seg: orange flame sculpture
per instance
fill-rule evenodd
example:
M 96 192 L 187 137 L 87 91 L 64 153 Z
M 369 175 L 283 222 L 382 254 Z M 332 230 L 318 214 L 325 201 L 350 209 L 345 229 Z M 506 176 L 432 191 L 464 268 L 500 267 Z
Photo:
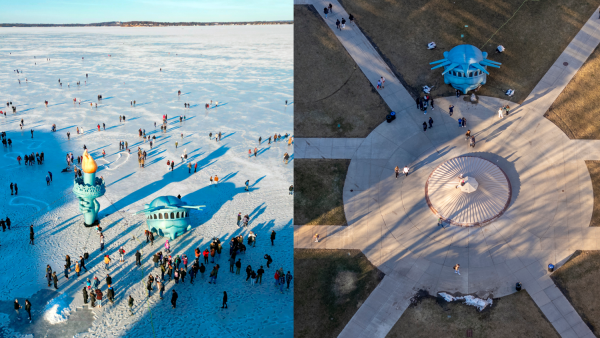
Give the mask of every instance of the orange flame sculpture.
M 84 173 L 86 173 L 91 174 L 96 172 L 97 170 L 97 165 L 94 159 L 88 154 L 87 150 L 85 150 L 83 155 L 82 164 L 82 169 Z

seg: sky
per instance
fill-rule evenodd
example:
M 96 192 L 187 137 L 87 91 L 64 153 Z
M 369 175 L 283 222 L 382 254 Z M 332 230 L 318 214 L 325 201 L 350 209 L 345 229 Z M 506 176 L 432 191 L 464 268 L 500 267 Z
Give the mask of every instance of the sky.
M 198 22 L 270 21 L 293 20 L 293 0 L 105 0 L 99 1 L 83 0 L 0 0 L 0 23 L 24 23 L 31 24 L 36 23 L 51 24 L 80 23 L 84 24 L 102 22 L 119 21 Z

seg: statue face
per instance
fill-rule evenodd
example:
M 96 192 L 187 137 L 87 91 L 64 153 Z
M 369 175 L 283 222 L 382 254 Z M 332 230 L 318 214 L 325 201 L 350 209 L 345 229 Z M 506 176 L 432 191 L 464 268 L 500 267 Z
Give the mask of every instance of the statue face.
M 95 173 L 97 170 L 97 165 L 93 158 L 88 154 L 87 150 L 85 150 L 83 155 L 82 166 L 82 170 L 86 173 Z

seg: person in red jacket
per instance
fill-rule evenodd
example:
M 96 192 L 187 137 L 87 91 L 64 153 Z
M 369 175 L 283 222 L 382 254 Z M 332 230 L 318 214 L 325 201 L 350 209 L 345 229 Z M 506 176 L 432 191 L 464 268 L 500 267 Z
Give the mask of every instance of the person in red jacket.
M 276 287 L 279 283 L 279 277 L 280 279 L 279 273 L 277 270 L 274 276 L 275 280 L 275 285 Z
M 20 166 L 20 163 L 21 159 L 22 159 L 20 155 L 17 157 L 17 160 Z
M 98 303 L 98 307 L 102 308 L 102 299 L 103 295 L 100 289 L 97 289 L 95 290 L 96 294 L 96 298 Z
M 206 248 L 203 253 L 204 261 L 205 264 L 208 264 L 208 260 L 209 252 Z

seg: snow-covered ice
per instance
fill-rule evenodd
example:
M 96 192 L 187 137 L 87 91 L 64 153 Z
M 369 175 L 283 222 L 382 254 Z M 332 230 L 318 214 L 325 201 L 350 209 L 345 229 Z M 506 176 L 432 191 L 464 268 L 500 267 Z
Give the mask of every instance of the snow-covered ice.
M 0 301 L 13 301 L 17 296 L 23 305 L 24 299 L 47 287 L 44 275 L 47 264 L 60 273 L 55 305 L 33 304 L 34 321 L 66 319 L 66 306 L 72 311 L 83 305 L 81 291 L 87 278 L 99 277 L 105 297 L 107 288 L 102 254 L 112 255 L 110 271 L 116 293 L 116 303 L 93 309 L 96 318 L 82 337 L 199 337 L 223 335 L 230 337 L 293 336 L 293 284 L 282 294 L 273 286 L 275 267 L 293 272 L 293 200 L 287 189 L 293 183 L 293 146 L 284 141 L 258 145 L 258 136 L 293 133 L 293 29 L 292 25 L 140 28 L 3 28 L 0 34 L 0 110 L 9 112 L 0 118 L 0 128 L 13 142 L 12 148 L 3 148 L 0 157 L 0 219 L 9 216 L 14 228 L 0 234 Z M 179 195 L 191 205 L 207 205 L 203 211 L 191 211 L 193 230 L 171 242 L 173 254 L 186 254 L 192 262 L 195 248 L 205 249 L 213 236 L 225 243 L 216 285 L 206 283 L 213 264 L 208 264 L 205 279 L 183 284 L 168 283 L 162 302 L 156 294 L 146 299 L 145 282 L 149 273 L 160 275 L 160 269 L 154 269 L 150 256 L 163 249 L 164 239 L 158 237 L 154 247 L 144 242 L 145 216 L 132 214 L 160 195 Z M 98 164 L 98 175 L 106 179 L 106 194 L 98 200 L 107 248 L 101 254 L 96 229 L 83 227 L 77 201 L 72 193 L 73 173 L 60 173 L 66 167 L 65 154 L 81 155 L 85 144 Z M 227 259 L 230 237 L 253 231 L 258 234 L 257 245 L 242 256 L 242 275 L 230 274 Z M 85 252 L 89 252 L 88 271 L 78 278 L 72 270 L 68 280 L 64 279 L 63 268 L 66 254 L 74 261 Z M 248 264 L 256 271 L 263 264 L 266 270 L 262 285 L 251 287 L 243 272 Z M 18 165 L 16 156 L 44 151 L 46 163 L 32 166 Z M 251 215 L 248 230 L 236 227 L 237 212 Z M 137 135 L 140 128 L 157 137 L 153 149 Z M 187 164 L 179 159 L 186 148 L 189 162 L 198 164 L 197 173 L 188 174 Z M 145 169 L 138 166 L 136 152 L 139 146 L 148 153 Z M 0 311 L 0 323 L 16 321 L 14 311 Z M 170 298 L 172 287 L 180 294 L 176 310 L 171 308 Z M 161 115 L 168 114 L 169 132 L 160 133 Z M 136 269 L 134 254 L 138 248 L 143 255 L 143 266 Z M 229 310 L 220 309 L 223 290 L 228 292 Z M 133 155 L 118 150 L 118 141 L 127 141 Z M 135 298 L 134 316 L 128 315 L 127 296 Z M 35 225 L 35 246 L 29 245 L 29 224 Z M 119 263 L 117 251 L 122 246 L 127 250 L 125 263 Z M 18 196 L 10 195 L 9 182 L 18 183 Z M 263 255 L 270 254 L 275 262 L 268 270 Z M 175 171 L 167 171 L 166 160 L 176 161 Z M 15 116 L 5 104 L 9 100 L 18 108 Z M 209 184 L 210 175 L 219 175 L 218 186 Z M 46 187 L 45 176 L 51 170 L 54 181 Z M 269 240 L 271 230 L 278 232 L 274 247 Z M 258 157 L 248 157 L 248 150 L 258 147 Z M 292 155 L 289 165 L 282 160 L 285 151 Z M 222 131 L 222 140 L 218 143 L 213 135 Z M 244 190 L 244 181 L 250 180 L 250 192 Z M 220 106 L 204 109 L 211 100 Z M 96 125 L 106 123 L 106 130 L 98 131 Z M 126 122 L 119 124 L 119 115 L 126 115 Z M 21 119 L 26 123 L 22 131 L 18 128 Z M 86 131 L 77 135 L 76 126 Z M 69 301 L 63 307 L 60 296 Z M 58 132 L 49 131 L 54 123 Z M 187 118 L 180 124 L 179 115 Z
M 44 309 L 43 318 L 51 324 L 57 324 L 63 322 L 67 320 L 71 312 L 67 298 L 67 294 L 63 294 L 49 301 Z

